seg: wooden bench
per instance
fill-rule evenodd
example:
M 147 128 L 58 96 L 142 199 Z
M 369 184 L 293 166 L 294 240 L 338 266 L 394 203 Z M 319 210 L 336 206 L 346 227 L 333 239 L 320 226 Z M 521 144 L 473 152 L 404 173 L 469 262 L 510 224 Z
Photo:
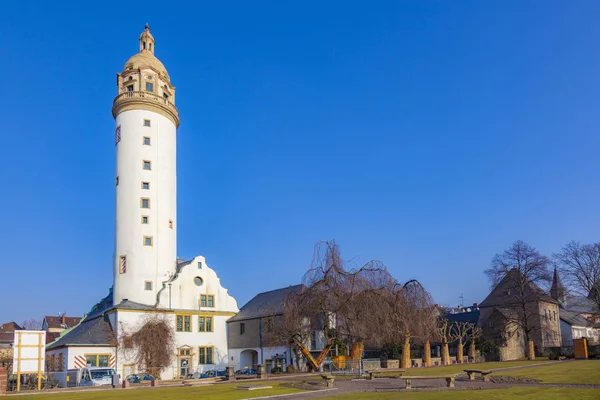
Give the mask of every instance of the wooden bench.
M 334 377 L 331 375 L 320 375 L 323 380 L 325 381 L 328 388 L 332 388 L 334 385 Z
M 467 369 L 463 371 L 466 372 L 468 376 L 468 379 L 472 381 L 475 380 L 475 374 L 479 374 L 481 375 L 484 382 L 489 382 L 489 376 L 494 371 L 490 370 L 483 370 L 471 369 Z
M 450 375 L 425 376 L 401 376 L 400 379 L 405 381 L 406 389 L 412 389 L 412 380 L 429 379 L 446 379 L 447 387 L 452 388 L 455 386 L 455 380 L 456 374 L 452 374 Z
M 368 379 L 371 380 L 375 378 L 379 375 L 392 373 L 394 373 L 389 376 L 392 377 L 399 378 L 407 370 L 405 369 L 397 368 L 391 369 L 381 369 L 364 371 L 368 374 Z

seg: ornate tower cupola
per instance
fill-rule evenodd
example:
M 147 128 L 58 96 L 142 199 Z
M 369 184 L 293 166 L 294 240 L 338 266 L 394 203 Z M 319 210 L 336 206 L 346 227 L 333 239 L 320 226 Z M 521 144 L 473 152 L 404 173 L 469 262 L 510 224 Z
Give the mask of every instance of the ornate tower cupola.
M 174 122 L 177 127 L 179 126 L 179 118 L 178 111 L 175 105 L 175 88 L 172 84 L 165 66 L 154 54 L 155 48 L 155 40 L 147 23 L 139 38 L 139 53 L 135 54 L 126 62 L 122 72 L 117 74 L 118 94 L 113 103 L 112 113 L 115 118 L 121 112 L 141 107 L 147 110 L 161 113 Z

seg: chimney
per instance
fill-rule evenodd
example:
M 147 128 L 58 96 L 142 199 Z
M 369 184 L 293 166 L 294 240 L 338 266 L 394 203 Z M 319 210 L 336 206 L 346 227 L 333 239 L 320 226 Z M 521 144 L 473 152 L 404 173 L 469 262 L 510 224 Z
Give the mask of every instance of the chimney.
M 473 303 L 473 307 L 477 308 L 478 307 L 478 303 Z
M 62 326 L 66 325 L 66 313 L 63 313 L 61 317 L 61 325 L 64 325 Z

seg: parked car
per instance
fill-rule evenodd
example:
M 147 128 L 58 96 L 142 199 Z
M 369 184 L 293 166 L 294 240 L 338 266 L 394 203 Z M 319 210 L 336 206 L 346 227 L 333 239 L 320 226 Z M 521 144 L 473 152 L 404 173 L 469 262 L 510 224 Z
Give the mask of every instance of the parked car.
M 201 379 L 219 377 L 224 377 L 226 374 L 226 370 L 211 370 L 207 371 L 201 372 L 196 372 L 187 376 L 187 379 Z
M 255 369 L 242 369 L 244 370 L 239 370 L 234 373 L 237 375 L 256 375 L 257 373 Z
M 130 383 L 139 383 L 142 381 L 150 381 L 155 380 L 155 376 L 154 378 L 151 374 L 131 374 L 126 377 L 126 380 Z

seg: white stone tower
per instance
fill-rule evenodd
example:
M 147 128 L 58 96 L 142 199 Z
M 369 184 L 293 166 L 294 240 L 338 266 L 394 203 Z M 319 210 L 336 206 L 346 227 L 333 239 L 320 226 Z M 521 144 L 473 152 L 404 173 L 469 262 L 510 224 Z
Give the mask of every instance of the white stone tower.
M 123 72 L 117 75 L 118 94 L 113 103 L 112 113 L 116 123 L 115 139 L 116 147 L 116 210 L 113 301 L 115 305 L 125 299 L 149 305 L 157 303 L 157 294 L 163 284 L 175 271 L 177 257 L 176 156 L 176 131 L 179 124 L 178 110 L 175 106 L 175 89 L 164 66 L 154 55 L 155 42 L 147 24 L 139 39 L 139 51 L 126 62 Z

